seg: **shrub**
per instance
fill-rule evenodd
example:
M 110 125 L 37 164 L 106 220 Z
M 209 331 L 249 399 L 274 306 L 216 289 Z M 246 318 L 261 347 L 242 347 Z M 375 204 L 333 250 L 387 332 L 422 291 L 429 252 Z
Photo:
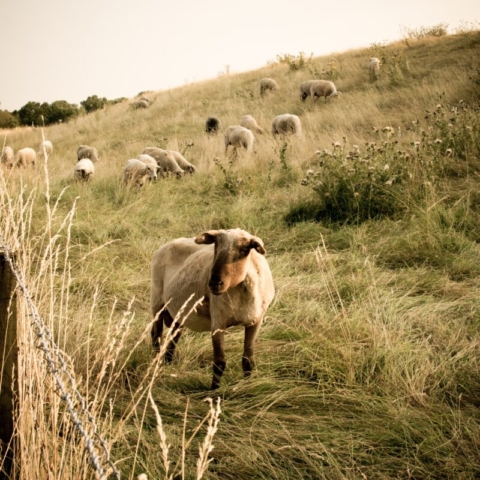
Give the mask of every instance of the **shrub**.
M 333 150 L 322 149 L 316 152 L 317 159 L 307 172 L 305 177 L 302 181 L 302 185 L 311 187 L 320 200 L 317 216 L 329 219 L 336 222 L 355 223 L 383 216 L 391 216 L 402 209 L 402 204 L 396 200 L 400 194 L 401 186 L 408 177 L 407 167 L 404 162 L 396 161 L 400 155 L 395 152 L 395 142 L 384 141 L 380 146 L 375 142 L 366 143 L 366 149 L 362 152 L 357 145 L 353 145 L 353 150 L 346 152 L 345 138 L 343 145 L 339 142 L 333 142 Z
M 85 112 L 89 113 L 101 109 L 106 105 L 108 101 L 105 97 L 101 98 L 96 95 L 91 95 L 93 96 L 90 96 L 85 100 L 79 103 L 85 108 Z
M 319 70 L 314 66 L 309 66 L 309 70 L 311 74 L 314 78 L 334 80 L 338 79 L 341 75 L 341 67 L 338 61 L 334 58 L 328 61 L 327 65 Z
M 314 220 L 325 218 L 335 222 L 350 223 L 359 223 L 369 219 L 394 216 L 409 209 L 413 205 L 417 205 L 434 191 L 435 186 L 445 176 L 464 176 L 480 171 L 480 137 L 479 104 L 469 105 L 462 100 L 457 106 L 445 106 L 439 103 L 435 108 L 427 112 L 423 126 L 416 120 L 408 128 L 418 134 L 417 140 L 413 140 L 407 148 L 401 149 L 395 139 L 395 129 L 390 126 L 373 129 L 378 141 L 367 142 L 363 151 L 357 144 L 348 152 L 345 137 L 343 143 L 333 141 L 333 150 L 318 150 L 301 184 L 311 188 L 318 197 L 318 209 L 308 208 L 314 215 Z
M 297 56 L 289 54 L 281 54 L 276 56 L 276 60 L 270 61 L 267 63 L 272 64 L 284 64 L 288 65 L 290 71 L 296 71 L 304 69 L 312 62 L 313 54 L 312 52 L 308 58 L 304 52 L 300 52 Z
M 428 37 L 442 37 L 447 35 L 448 24 L 444 23 L 439 23 L 439 24 L 429 27 L 422 26 L 417 28 L 410 28 L 403 26 L 401 30 L 402 30 L 402 34 L 408 45 L 408 39 L 420 39 Z
M 0 110 L 0 128 L 15 128 L 19 123 L 18 117 L 12 113 L 6 110 Z
M 371 57 L 378 57 L 382 64 L 382 72 L 389 78 L 389 83 L 393 86 L 397 86 L 401 84 L 405 75 L 409 72 L 409 69 L 407 59 L 404 53 L 401 49 L 390 48 L 383 44 L 377 43 L 373 43 L 368 51 Z

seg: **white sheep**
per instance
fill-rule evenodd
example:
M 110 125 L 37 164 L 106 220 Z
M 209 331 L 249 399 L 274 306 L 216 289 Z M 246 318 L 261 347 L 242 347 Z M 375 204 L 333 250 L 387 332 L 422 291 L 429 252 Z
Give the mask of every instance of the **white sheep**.
M 76 164 L 74 168 L 74 179 L 78 181 L 89 181 L 93 175 L 95 170 L 94 164 L 90 159 L 86 158 L 81 158 Z
M 312 98 L 314 104 L 319 97 L 324 97 L 326 103 L 328 98 L 336 96 L 340 94 L 333 82 L 329 80 L 315 80 L 311 85 L 310 94 Z
M 47 140 L 46 140 L 39 144 L 38 151 L 38 155 L 43 157 L 45 152 L 47 155 L 51 155 L 53 152 L 53 145 L 51 141 Z
M 169 175 L 169 173 L 173 173 L 179 178 L 185 174 L 184 170 L 180 167 L 175 159 L 174 155 L 170 151 L 156 147 L 146 147 L 142 152 L 142 154 L 147 154 L 154 158 L 160 168 L 160 171 L 163 178 Z
M 137 156 L 137 159 L 148 165 L 150 165 L 158 167 L 157 170 L 157 172 L 160 168 L 157 163 L 155 159 L 151 156 L 147 154 L 141 154 Z
M 12 168 L 14 164 L 14 151 L 12 147 L 8 146 L 4 146 L 1 153 L 0 158 L 0 165 L 4 165 L 8 168 Z
M 80 160 L 84 158 L 87 158 L 94 162 L 98 162 L 99 160 L 98 152 L 96 148 L 86 145 L 80 145 L 77 149 L 77 159 Z
M 309 80 L 301 83 L 299 87 L 300 93 L 300 100 L 305 101 L 307 97 L 309 97 L 311 93 L 311 85 L 317 80 Z
M 142 187 L 147 180 L 154 181 L 157 179 L 157 172 L 159 168 L 157 164 L 153 165 L 147 160 L 150 163 L 146 163 L 139 159 L 129 159 L 126 164 L 123 170 L 124 174 L 124 181 L 127 186 L 135 185 L 138 187 Z
M 27 166 L 31 165 L 34 166 L 37 158 L 36 151 L 32 148 L 27 147 L 17 151 L 15 155 L 15 160 L 14 162 L 17 167 L 23 166 Z
M 229 145 L 231 145 L 237 154 L 237 147 L 244 147 L 248 154 L 252 151 L 255 138 L 251 130 L 248 129 L 239 125 L 232 125 L 227 128 L 224 133 L 225 149 L 225 153 L 227 154 Z
M 151 331 L 153 347 L 158 351 L 164 324 L 174 330 L 172 340 L 166 347 L 165 362 L 171 362 L 175 348 L 184 326 L 196 332 L 211 331 L 214 353 L 213 366 L 212 389 L 218 388 L 226 365 L 225 350 L 225 329 L 234 326 L 245 327 L 245 335 L 242 365 L 245 379 L 250 376 L 254 362 L 254 343 L 266 312 L 275 294 L 272 275 L 267 261 L 264 256 L 266 252 L 262 240 L 239 228 L 228 230 L 210 230 L 194 238 L 179 238 L 169 242 L 161 247 L 154 253 L 151 265 L 151 312 L 155 320 Z M 191 305 L 203 298 L 203 302 L 194 309 L 181 325 L 172 322 L 192 294 Z
M 172 150 L 167 151 L 171 152 L 175 160 L 179 166 L 182 170 L 191 174 L 195 173 L 196 169 L 196 167 L 184 158 L 182 154 L 180 152 Z
M 244 115 L 240 121 L 240 125 L 250 130 L 255 133 L 262 134 L 263 134 L 264 130 L 259 126 L 253 116 L 249 115 Z
M 371 80 L 374 80 L 378 78 L 380 71 L 381 66 L 381 62 L 377 57 L 373 57 L 369 59 L 367 66 Z
M 260 81 L 260 94 L 263 96 L 266 91 L 274 91 L 279 89 L 279 87 L 277 83 L 274 79 L 270 78 L 262 78 Z
M 283 114 L 276 117 L 274 119 L 272 122 L 272 135 L 274 136 L 278 134 L 283 135 L 293 134 L 296 135 L 301 136 L 302 133 L 301 128 L 301 123 L 299 117 L 296 115 L 290 114 L 286 113 L 288 114 Z

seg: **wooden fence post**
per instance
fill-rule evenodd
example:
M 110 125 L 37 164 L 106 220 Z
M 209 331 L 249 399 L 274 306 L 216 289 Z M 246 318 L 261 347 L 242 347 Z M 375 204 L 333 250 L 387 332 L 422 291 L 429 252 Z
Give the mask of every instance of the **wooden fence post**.
M 0 248 L 0 465 L 3 458 L 3 466 L 0 470 L 0 480 L 15 478 L 13 470 L 14 466 L 13 445 L 14 421 L 14 390 L 16 390 L 16 376 L 18 372 L 17 353 L 17 308 L 16 281 L 2 250 Z

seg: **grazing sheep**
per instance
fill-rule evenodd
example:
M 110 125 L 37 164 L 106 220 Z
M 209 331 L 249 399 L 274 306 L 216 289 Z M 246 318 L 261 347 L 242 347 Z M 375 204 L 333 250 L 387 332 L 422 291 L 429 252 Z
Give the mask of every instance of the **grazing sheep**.
M 378 58 L 374 57 L 371 57 L 367 65 L 369 71 L 370 79 L 374 80 L 378 78 L 380 72 L 381 62 Z
M 244 350 L 242 360 L 242 365 L 245 379 L 250 376 L 254 362 L 253 353 L 255 340 L 267 309 L 273 299 L 275 293 L 272 275 L 267 261 L 264 256 L 266 252 L 262 240 L 239 228 L 228 230 L 210 230 L 194 238 L 178 238 L 162 246 L 154 253 L 151 265 L 152 284 L 151 293 L 151 311 L 155 320 L 151 331 L 153 347 L 158 351 L 164 324 L 173 329 L 172 341 L 167 345 L 165 359 L 166 363 L 171 361 L 184 326 L 196 332 L 211 331 L 214 353 L 213 366 L 212 389 L 218 388 L 226 365 L 225 350 L 225 329 L 234 326 L 241 326 L 245 328 Z M 192 303 L 204 299 L 186 319 L 183 325 L 173 324 L 174 319 L 193 293 Z
M 94 173 L 95 168 L 93 163 L 90 159 L 86 158 L 81 158 L 77 163 L 74 168 L 74 179 L 78 181 L 89 181 Z
M 319 97 L 324 97 L 326 103 L 328 97 L 336 96 L 341 92 L 338 92 L 333 82 L 328 80 L 315 80 L 311 86 L 310 92 L 314 104 Z
M 150 163 L 145 163 L 139 159 L 129 159 L 126 164 L 123 170 L 124 174 L 124 180 L 126 185 L 130 186 L 135 185 L 138 187 L 142 187 L 147 180 L 154 181 L 157 179 L 157 172 L 159 168 L 157 164 L 153 165 Z
M 15 160 L 14 162 L 17 167 L 30 165 L 34 166 L 36 161 L 37 156 L 35 150 L 31 148 L 27 147 L 17 151 L 15 155 Z
M 131 104 L 134 109 L 145 109 L 149 107 L 150 106 L 150 102 L 146 99 L 140 99 L 135 101 Z
M 311 92 L 311 88 L 312 84 L 317 80 L 307 80 L 309 81 L 302 82 L 299 87 L 300 93 L 300 99 L 304 102 L 309 95 L 310 97 Z
M 154 158 L 160 168 L 160 170 L 162 177 L 166 177 L 169 173 L 173 173 L 179 178 L 185 174 L 184 170 L 180 167 L 175 159 L 174 155 L 170 151 L 166 150 L 156 147 L 147 147 L 143 150 L 142 154 L 147 154 Z
M 98 162 L 99 160 L 98 152 L 96 148 L 95 147 L 91 147 L 87 145 L 80 145 L 77 149 L 77 159 L 80 160 L 84 158 L 87 158 L 94 162 Z
M 39 156 L 43 156 L 45 152 L 47 155 L 51 155 L 53 152 L 53 145 L 51 141 L 47 140 L 46 140 L 41 143 L 40 144 L 38 148 L 38 154 Z
M 151 156 L 147 154 L 141 154 L 137 156 L 137 159 L 143 162 L 143 163 L 147 165 L 151 165 L 155 167 L 157 167 L 157 171 L 159 170 L 158 165 L 155 159 Z
M 12 168 L 14 163 L 14 150 L 9 146 L 4 146 L 1 153 L 0 158 L 0 165 L 4 165 L 8 168 Z
M 251 130 L 248 129 L 239 125 L 232 125 L 227 128 L 224 133 L 225 147 L 225 152 L 227 155 L 228 148 L 231 144 L 236 154 L 238 147 L 242 147 L 246 149 L 247 153 L 249 153 L 252 151 L 255 138 Z
M 272 125 L 272 135 L 274 136 L 278 134 L 284 135 L 289 134 L 301 135 L 301 125 L 299 117 L 295 115 L 289 114 L 283 114 L 274 118 Z
M 219 119 L 215 117 L 208 117 L 206 121 L 206 127 L 205 129 L 207 133 L 210 133 L 215 134 L 219 132 L 221 125 L 221 123 Z
M 175 160 L 181 169 L 191 174 L 195 173 L 196 169 L 196 167 L 185 159 L 181 153 L 177 151 L 171 150 L 167 151 L 171 152 Z
M 263 129 L 259 126 L 254 118 L 250 115 L 244 115 L 241 120 L 240 125 L 250 130 L 255 133 L 263 134 Z
M 267 90 L 272 91 L 278 90 L 279 88 L 277 83 L 274 79 L 268 78 L 264 78 L 260 80 L 260 95 L 264 96 L 264 94 Z

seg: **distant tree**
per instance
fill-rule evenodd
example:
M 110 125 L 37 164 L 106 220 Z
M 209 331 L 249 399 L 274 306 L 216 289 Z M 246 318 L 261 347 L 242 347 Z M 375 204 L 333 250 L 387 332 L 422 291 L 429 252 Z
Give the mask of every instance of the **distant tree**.
M 13 128 L 19 125 L 19 121 L 17 116 L 13 113 L 10 112 L 6 110 L 0 110 L 0 128 Z
M 64 100 L 60 100 L 52 103 L 49 107 L 49 111 L 45 118 L 46 118 L 45 123 L 50 124 L 62 122 L 66 122 L 72 118 L 74 118 L 79 114 L 79 110 L 76 104 L 71 104 Z
M 30 101 L 19 109 L 18 113 L 19 121 L 21 125 L 42 125 L 42 117 L 43 113 L 41 103 L 37 102 Z
M 37 126 L 48 125 L 61 122 L 65 122 L 77 116 L 79 112 L 78 106 L 75 104 L 71 104 L 64 100 L 59 100 L 50 104 L 46 102 L 41 104 L 37 102 L 29 102 L 22 107 L 18 112 L 19 123 L 22 125 L 33 125 Z
M 101 109 L 106 105 L 108 101 L 105 97 L 101 98 L 96 95 L 92 95 L 94 96 L 90 96 L 85 100 L 79 103 L 84 107 L 84 108 L 87 113 L 90 113 L 97 110 Z

